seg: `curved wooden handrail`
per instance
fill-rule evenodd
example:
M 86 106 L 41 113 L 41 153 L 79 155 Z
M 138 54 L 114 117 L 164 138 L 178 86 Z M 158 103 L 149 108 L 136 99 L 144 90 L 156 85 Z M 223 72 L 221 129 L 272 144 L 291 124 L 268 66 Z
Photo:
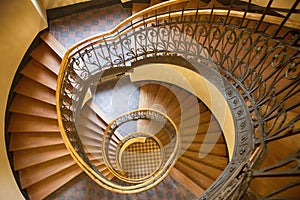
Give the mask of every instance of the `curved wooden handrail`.
M 188 0 L 170 0 L 172 1 L 165 2 L 146 9 L 128 18 L 122 22 L 113 29 L 109 31 L 99 34 L 90 37 L 74 45 L 67 50 L 62 61 L 60 71 L 58 77 L 56 99 L 58 118 L 59 126 L 63 136 L 64 141 L 66 145 L 72 156 L 79 164 L 92 179 L 98 183 L 102 181 L 106 184 L 108 183 L 108 180 L 100 180 L 97 178 L 98 174 L 92 170 L 86 170 L 90 168 L 77 153 L 68 139 L 63 125 L 61 113 L 60 102 L 60 93 L 63 85 L 64 75 L 68 66 L 69 59 L 75 49 L 80 48 L 85 48 L 95 43 L 95 42 L 99 43 L 104 40 L 102 38 L 106 36 L 113 35 L 121 28 L 132 21 L 137 19 L 150 13 L 169 6 L 190 1 Z M 207 9 L 205 8 L 201 9 L 197 8 L 193 9 L 178 11 L 172 11 L 158 15 L 154 15 L 144 20 L 131 25 L 129 28 L 124 30 L 124 32 L 131 30 L 132 28 L 136 28 L 146 23 L 149 23 L 155 20 L 161 20 L 169 18 L 173 18 L 182 16 L 205 15 L 214 15 L 235 17 L 248 19 L 253 20 L 259 20 L 263 18 L 263 22 L 266 22 L 279 25 L 284 21 L 284 18 L 277 17 L 273 16 L 247 12 L 245 16 L 245 11 L 239 11 L 233 10 L 229 11 L 224 9 Z M 284 25 L 293 28 L 300 29 L 300 23 L 296 22 L 286 21 Z M 120 35 L 116 35 L 106 40 L 110 40 L 114 39 Z M 134 191 L 137 192 L 142 191 L 142 188 L 138 188 Z M 109 187 L 103 186 L 107 189 L 111 189 Z M 80 49 L 75 51 L 82 50 Z

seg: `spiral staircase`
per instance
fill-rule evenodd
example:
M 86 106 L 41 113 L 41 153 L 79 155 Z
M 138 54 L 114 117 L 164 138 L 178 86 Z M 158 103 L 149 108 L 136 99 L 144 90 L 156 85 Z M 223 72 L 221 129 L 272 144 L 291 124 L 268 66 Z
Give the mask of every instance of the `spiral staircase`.
M 111 31 L 86 39 L 67 50 L 48 32 L 41 35 L 42 43 L 30 53 L 31 59 L 21 71 L 22 76 L 13 90 L 15 96 L 8 109 L 10 113 L 7 131 L 10 138 L 9 150 L 13 156 L 12 168 L 17 173 L 20 186 L 29 199 L 44 199 L 83 173 L 87 174 L 95 182 L 121 199 L 125 193 L 131 199 L 158 198 L 157 189 L 164 189 L 169 182 L 177 182 L 173 190 L 184 191 L 189 195 L 181 197 L 187 199 L 298 199 L 300 186 L 299 167 L 299 104 L 299 22 L 291 22 L 289 18 L 299 12 L 296 0 L 289 10 L 271 7 L 272 0 L 266 6 L 249 2 L 221 1 L 190 1 L 180 0 L 163 2 L 151 1 L 150 7 L 133 4 L 134 11 L 142 9 Z

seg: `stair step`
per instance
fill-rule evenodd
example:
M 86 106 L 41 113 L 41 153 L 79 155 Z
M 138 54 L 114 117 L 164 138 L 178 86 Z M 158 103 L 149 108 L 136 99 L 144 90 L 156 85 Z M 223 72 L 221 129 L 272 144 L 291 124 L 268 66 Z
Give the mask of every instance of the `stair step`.
M 12 151 L 22 150 L 40 147 L 46 146 L 59 144 L 63 144 L 64 143 L 61 137 L 60 132 L 21 132 L 15 133 L 14 131 L 11 135 L 9 150 Z
M 184 143 L 192 142 L 195 143 L 216 144 L 225 144 L 225 142 L 222 136 L 222 132 L 210 132 L 212 133 L 202 134 L 190 135 L 185 136 L 181 138 L 181 142 Z
M 182 115 L 172 117 L 174 120 L 178 118 L 179 116 L 181 119 L 181 123 L 184 124 L 184 127 L 189 127 L 194 126 L 195 123 L 202 124 L 204 124 L 211 121 L 211 122 L 216 121 L 216 120 L 209 110 L 202 113 L 200 113 L 200 111 L 194 108 L 192 110 L 188 109 L 188 110 L 183 112 Z M 188 115 L 187 112 L 190 112 Z
M 211 117 L 211 115 L 210 111 L 201 109 L 196 109 L 193 107 L 190 108 L 190 109 L 182 111 L 184 112 L 180 114 L 182 115 L 172 117 L 173 120 L 180 120 L 182 124 L 187 123 L 190 121 L 195 121 L 196 119 L 199 123 L 199 121 L 203 123 L 204 122 L 208 120 L 202 118 L 208 117 L 206 116 L 208 115 L 204 113 L 208 113 Z M 201 102 L 198 106 L 200 107 L 202 103 Z M 199 115 L 200 113 L 200 117 Z
M 14 170 L 18 170 L 42 163 L 52 159 L 58 158 L 67 155 L 69 155 L 69 152 L 66 148 L 64 144 L 58 144 L 60 145 L 55 145 L 42 147 L 17 151 L 14 152 Z
M 93 162 L 103 165 L 101 164 L 104 164 L 104 161 L 102 155 L 98 154 L 94 154 L 88 153 L 86 154 L 90 161 Z
M 99 126 L 88 119 L 85 116 L 81 115 L 80 116 L 78 120 L 80 125 L 84 126 L 97 133 L 102 134 L 103 134 L 104 130 Z
M 180 171 L 174 167 L 170 170 L 170 175 L 175 179 L 182 184 L 187 188 L 188 188 L 190 192 L 192 192 L 195 196 L 199 197 L 200 195 L 204 193 L 205 189 L 202 188 L 185 175 Z
M 102 162 L 97 159 L 91 160 L 90 158 L 91 163 L 95 166 L 96 166 L 99 171 L 104 171 L 106 168 L 107 170 L 107 168 L 103 161 Z
M 84 136 L 80 136 L 81 141 L 83 145 L 88 145 L 99 146 L 100 149 L 102 145 L 102 140 L 99 140 Z
M 56 54 L 47 44 L 43 43 L 36 48 L 32 51 L 30 55 L 36 60 L 38 61 L 44 66 L 57 75 L 58 75 L 60 67 L 61 62 L 61 58 L 57 55 Z
M 189 158 L 193 160 L 197 160 L 197 161 L 209 166 L 211 166 L 218 169 L 223 170 L 224 170 L 228 163 L 228 158 L 211 155 L 209 154 L 207 155 L 203 158 L 199 158 L 199 152 L 186 151 L 182 156 L 183 157 Z
M 78 133 L 80 137 L 85 137 L 90 138 L 96 140 L 100 142 L 102 141 L 103 134 L 101 134 L 90 129 L 84 126 L 80 125 L 77 128 Z
M 173 85 L 169 86 L 168 87 L 169 91 L 168 92 L 165 96 L 163 100 L 162 100 L 160 104 L 166 109 L 167 113 L 169 112 L 167 110 L 169 103 L 174 101 L 178 102 L 177 98 L 176 97 L 176 93 L 177 95 L 180 91 L 180 90 L 177 86 Z
M 161 103 L 164 98 L 165 100 L 167 93 L 168 95 L 169 89 L 167 87 L 161 84 L 159 87 L 159 88 L 155 97 L 153 103 L 158 104 L 160 104 Z
M 84 117 L 82 116 L 79 120 L 79 126 L 76 128 L 79 128 L 79 135 L 86 135 L 85 131 L 89 131 L 87 133 L 89 134 L 88 137 L 97 139 L 102 141 L 102 139 L 104 135 L 104 130 L 93 123 Z M 116 136 L 112 136 L 112 143 L 110 143 L 114 146 L 116 146 L 119 142 L 120 141 Z M 89 130 L 86 130 L 87 129 Z M 98 138 L 95 138 L 96 137 Z
M 136 13 L 149 7 L 149 4 L 145 3 L 133 3 L 132 10 L 132 15 L 136 14 Z
M 183 174 L 189 178 L 200 187 L 204 189 L 205 190 L 210 186 L 213 184 L 214 180 L 204 175 L 190 167 L 180 162 L 178 162 L 175 164 L 175 168 L 182 172 Z
M 208 4 L 203 1 L 195 0 L 191 0 L 186 4 L 186 8 L 194 8 L 208 6 L 206 5 Z
M 48 118 L 45 118 L 28 115 L 15 113 L 12 113 L 8 129 L 9 132 L 58 132 L 60 131 L 57 120 Z
M 62 59 L 66 51 L 66 49 L 61 43 L 57 41 L 55 37 L 50 33 L 48 32 L 43 33 L 41 36 L 40 36 L 47 45 Z
M 219 177 L 222 172 L 222 170 L 217 169 L 210 166 L 208 166 L 200 162 L 198 162 L 195 160 L 190 159 L 188 158 L 182 157 L 178 159 L 177 162 L 180 162 L 186 165 L 203 174 L 207 177 L 211 178 L 211 179 L 215 180 Z
M 202 133 L 217 132 L 221 130 L 217 121 L 211 121 L 201 124 L 198 125 L 198 130 L 196 130 L 196 131 L 198 134 Z M 182 127 L 181 128 L 182 133 L 185 135 L 195 134 L 195 129 L 196 128 L 187 123 L 183 123 Z
M 227 158 L 227 149 L 225 144 L 205 144 L 197 143 L 193 143 L 188 147 L 187 152 L 199 152 L 200 148 L 201 149 L 201 153 L 208 155 L 213 155 Z
M 26 77 L 22 77 L 18 84 L 17 85 L 14 90 L 14 92 L 33 98 L 50 104 L 55 105 L 56 105 L 56 102 L 55 91 L 41 84 Z
M 80 167 L 76 165 L 74 165 L 57 173 L 33 185 L 27 188 L 28 196 L 29 194 L 30 199 L 34 200 L 38 199 L 42 199 L 46 197 L 55 191 L 74 178 L 79 175 L 82 171 Z
M 111 180 L 114 176 L 107 168 L 105 164 L 97 161 L 98 160 L 93 160 L 95 161 L 91 161 L 93 165 L 97 167 L 97 168 L 107 179 Z
M 57 80 L 57 75 L 53 73 L 53 72 L 46 68 L 37 61 L 33 59 L 22 69 L 21 73 L 27 77 L 36 81 L 48 87 L 53 90 L 56 90 Z
M 165 2 L 162 0 L 151 0 L 150 2 L 150 6 L 153 6 L 160 3 Z
M 172 118 L 173 118 L 177 116 L 181 116 L 181 111 L 182 113 L 186 110 L 189 110 L 191 108 L 195 108 L 195 106 L 198 106 L 198 101 L 196 97 L 186 92 L 187 94 L 187 96 L 183 99 L 179 101 L 179 106 L 176 106 L 173 110 L 171 109 L 170 108 L 171 112 L 167 115 Z
M 56 107 L 53 105 L 34 99 L 27 97 L 23 95 L 17 94 L 14 98 L 10 107 L 9 111 L 12 112 L 30 115 L 41 117 L 49 118 L 53 119 L 57 119 Z
M 159 91 L 160 85 L 153 83 L 152 84 L 148 84 L 149 86 L 146 92 L 147 97 L 146 100 L 148 101 L 144 102 L 146 106 L 150 108 L 152 107 L 154 103 L 155 97 L 156 96 L 158 91 Z
M 165 108 L 167 112 L 168 117 L 169 116 L 171 112 L 172 113 L 177 107 L 180 107 L 181 99 L 185 97 L 187 97 L 186 91 L 185 91 L 181 89 L 177 89 L 179 90 L 175 90 L 173 96 L 174 94 L 174 98 L 170 100 L 166 105 L 165 103 Z
M 198 130 L 199 126 L 208 122 L 211 120 L 213 120 L 210 122 L 214 122 L 212 121 L 216 119 L 211 119 L 212 118 L 208 117 L 209 119 L 204 119 L 203 115 L 202 115 L 198 113 L 197 114 L 195 113 L 195 115 L 191 117 L 188 117 L 188 118 L 181 115 L 179 115 L 175 118 L 170 118 L 174 121 L 177 120 L 181 122 L 177 126 L 181 131 L 181 133 L 184 129 L 185 131 L 190 129 L 191 128 L 195 130 Z M 194 111 L 196 112 L 198 111 Z M 212 125 L 214 125 L 213 123 Z
M 105 121 L 102 120 L 89 106 L 85 106 L 81 111 L 82 116 L 83 115 L 91 121 L 93 122 L 99 126 L 104 130 L 106 129 L 107 125 L 105 122 Z
M 26 168 L 19 171 L 20 180 L 22 187 L 22 188 L 26 188 L 34 184 L 47 178 L 52 175 L 61 171 L 73 165 L 77 165 L 70 155 L 69 155 L 50 160 L 43 163 Z
M 97 145 L 98 146 L 90 145 L 86 144 L 85 146 L 84 144 L 84 147 L 86 151 L 86 153 L 92 153 L 90 154 L 94 153 L 99 154 L 97 153 L 102 154 L 102 148 Z
M 147 103 L 149 101 L 147 100 L 148 96 L 147 93 L 150 87 L 150 85 L 148 84 L 144 84 L 146 85 L 142 85 L 140 88 L 140 93 L 139 104 L 139 108 L 145 108 L 149 106 Z
M 102 120 L 107 124 L 111 123 L 110 122 L 110 120 L 101 110 L 94 102 L 90 101 L 87 104 L 98 116 Z M 119 141 L 123 139 L 123 137 L 117 132 L 115 132 L 114 135 L 113 139 L 116 141 Z

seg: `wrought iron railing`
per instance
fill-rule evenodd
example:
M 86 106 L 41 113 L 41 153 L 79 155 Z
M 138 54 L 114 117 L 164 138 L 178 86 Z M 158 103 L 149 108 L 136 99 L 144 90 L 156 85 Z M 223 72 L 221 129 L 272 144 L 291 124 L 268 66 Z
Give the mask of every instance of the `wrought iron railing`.
M 158 111 L 149 109 L 138 109 L 118 117 L 109 124 L 105 132 L 102 145 L 103 158 L 107 167 L 115 177 L 119 179 L 119 183 L 115 184 L 120 188 L 113 188 L 117 191 L 118 189 L 127 190 L 127 184 L 129 184 L 131 189 L 136 188 L 142 191 L 154 186 L 162 180 L 170 169 L 176 162 L 179 146 L 179 141 L 178 132 L 174 122 L 162 113 Z M 150 130 L 141 132 L 140 131 L 128 133 L 126 135 L 117 145 L 117 149 L 115 150 L 113 155 L 109 155 L 109 150 L 113 144 L 112 138 L 117 130 L 120 129 L 129 122 L 135 121 L 137 124 L 141 121 L 150 121 L 160 126 L 160 130 L 158 133 Z M 168 136 L 167 138 L 163 137 L 166 135 Z
M 102 176 L 89 161 L 81 148 L 80 139 L 76 134 L 76 120 L 88 87 L 99 79 L 101 73 L 108 69 L 119 67 L 128 68 L 138 61 L 161 56 L 173 56 L 180 57 L 188 61 L 194 66 L 193 70 L 200 74 L 218 86 L 223 93 L 232 110 L 235 126 L 235 136 L 234 152 L 230 162 L 222 174 L 215 182 L 200 198 L 205 199 L 238 199 L 255 187 L 251 183 L 263 177 L 294 177 L 290 182 L 270 191 L 258 193 L 257 198 L 263 199 L 272 198 L 292 188 L 300 185 L 299 176 L 299 142 L 295 142 L 294 152 L 288 152 L 287 156 L 281 157 L 274 163 L 268 161 L 274 150 L 273 144 L 281 145 L 285 142 L 289 142 L 299 134 L 300 107 L 299 96 L 300 84 L 299 61 L 299 48 L 300 26 L 297 20 L 299 0 L 294 0 L 288 9 L 272 7 L 272 0 L 265 5 L 256 5 L 250 1 L 199 1 L 195 4 L 190 4 L 186 1 L 179 0 L 166 2 L 147 9 L 127 19 L 111 31 L 87 39 L 70 48 L 67 52 L 62 63 L 57 88 L 57 108 L 62 135 L 68 148 L 79 165 L 99 184 L 103 184 L 97 177 Z M 217 72 L 220 76 L 215 79 L 209 71 Z

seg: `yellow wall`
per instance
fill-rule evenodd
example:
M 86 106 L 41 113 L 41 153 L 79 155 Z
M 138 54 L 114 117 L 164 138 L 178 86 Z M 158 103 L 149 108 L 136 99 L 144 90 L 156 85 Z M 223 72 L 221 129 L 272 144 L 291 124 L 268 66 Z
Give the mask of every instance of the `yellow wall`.
M 0 0 L 0 59 L 0 108 L 1 112 L 0 119 L 0 199 L 8 199 L 15 200 L 24 199 L 18 188 L 14 180 L 7 157 L 4 136 L 4 119 L 7 99 L 13 78 L 17 68 L 26 51 L 37 34 L 40 30 L 44 29 L 47 25 L 41 18 L 35 8 L 29 0 Z
M 222 94 L 216 87 L 216 86 L 204 77 L 197 73 L 193 71 L 176 65 L 170 64 L 157 63 L 153 64 L 147 64 L 134 68 L 133 72 L 130 73 L 130 78 L 132 82 L 142 81 L 147 80 L 152 80 L 164 82 L 176 85 L 188 91 L 198 97 L 209 109 L 213 113 L 217 120 L 223 132 L 226 141 L 229 157 L 230 160 L 233 155 L 235 140 L 235 132 L 233 118 L 230 108 L 225 98 Z M 204 145 L 203 147 L 211 150 L 214 144 L 210 145 Z M 161 73 L 152 73 L 158 71 Z M 180 132 L 180 126 L 179 129 Z

